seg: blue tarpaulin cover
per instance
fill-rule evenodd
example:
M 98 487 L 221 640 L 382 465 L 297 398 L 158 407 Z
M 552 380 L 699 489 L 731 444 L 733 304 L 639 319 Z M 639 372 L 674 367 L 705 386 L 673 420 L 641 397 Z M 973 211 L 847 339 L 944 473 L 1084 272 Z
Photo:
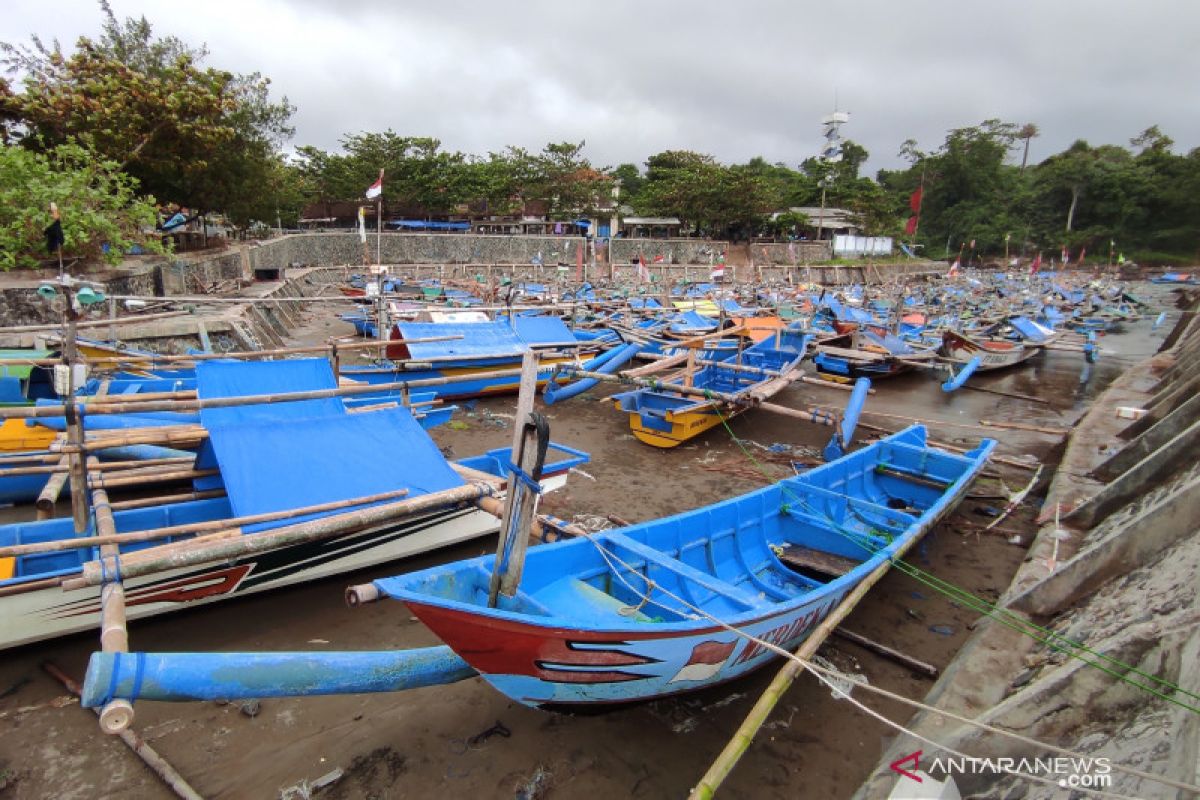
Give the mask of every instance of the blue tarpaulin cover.
M 527 348 L 515 331 L 506 322 L 440 323 L 421 323 L 399 322 L 396 326 L 404 339 L 450 336 L 462 336 L 462 339 L 434 342 L 408 344 L 408 350 L 414 360 L 452 357 L 475 358 L 486 356 L 520 356 Z
M 514 320 L 517 333 L 521 340 L 530 346 L 542 346 L 576 344 L 577 340 L 563 321 L 559 317 L 543 316 L 514 316 Z
M 211 458 L 220 469 L 221 478 L 235 516 L 251 515 L 349 499 L 408 488 L 406 499 L 462 485 L 462 481 L 407 409 L 401 407 L 353 414 L 347 413 L 340 399 L 324 400 L 204 410 L 200 415 L 210 435 L 200 461 Z M 324 359 L 227 364 L 203 363 L 197 369 L 199 397 L 204 398 L 310 390 L 334 386 L 332 371 Z M 246 527 L 247 531 L 269 529 L 328 514 L 316 515 Z
M 306 391 L 337 388 L 329 363 L 325 359 L 310 358 L 259 362 L 200 362 L 196 368 L 198 398 L 206 399 Z M 211 430 L 213 426 L 257 421 L 262 422 L 344 414 L 345 408 L 341 398 L 333 398 L 201 410 L 200 423 Z

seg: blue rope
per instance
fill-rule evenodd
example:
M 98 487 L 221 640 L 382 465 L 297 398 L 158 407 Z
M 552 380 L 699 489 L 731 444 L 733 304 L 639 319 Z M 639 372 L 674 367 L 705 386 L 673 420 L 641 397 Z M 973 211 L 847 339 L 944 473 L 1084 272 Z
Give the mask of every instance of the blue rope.
M 513 462 L 509 461 L 506 468 L 514 475 L 517 480 L 536 494 L 542 494 L 543 488 L 539 482 Z

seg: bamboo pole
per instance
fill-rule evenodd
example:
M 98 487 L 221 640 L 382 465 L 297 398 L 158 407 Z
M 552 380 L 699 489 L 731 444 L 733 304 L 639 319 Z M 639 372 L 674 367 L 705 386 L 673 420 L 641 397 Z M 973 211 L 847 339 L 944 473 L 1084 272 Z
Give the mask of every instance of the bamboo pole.
M 113 559 L 115 570 L 103 578 L 100 595 L 101 613 L 101 629 L 100 638 L 102 651 L 108 653 L 128 653 L 128 639 L 125 594 L 119 566 L 119 548 L 114 543 L 100 545 L 100 555 L 102 559 Z M 128 728 L 134 717 L 133 705 L 126 699 L 114 699 L 104 705 L 99 714 L 101 729 L 110 733 L 116 733 Z M 106 491 L 103 486 L 93 489 L 92 500 L 95 522 L 94 536 L 112 537 L 116 535 L 115 522 Z M 98 459 L 94 456 L 89 459 L 93 464 L 98 463 Z
M 855 607 L 873 585 L 889 571 L 893 560 L 901 558 L 916 542 L 919 537 L 914 537 L 897 549 L 893 557 L 885 560 L 862 580 L 837 606 L 829 616 L 809 635 L 795 652 L 796 660 L 788 660 L 756 703 L 724 749 L 689 795 L 689 800 L 709 800 L 732 770 L 780 699 L 804 668 L 801 662 L 809 659 L 831 633 Z
M 49 519 L 53 517 L 55 507 L 63 489 L 66 485 L 69 477 L 70 467 L 70 456 L 63 455 L 59 460 L 54 468 L 56 470 L 50 477 L 36 499 L 37 520 Z
M 222 489 L 198 491 L 113 502 L 109 503 L 114 511 L 154 506 L 172 503 L 188 502 L 198 500 L 217 498 L 226 496 L 226 492 Z
M 110 319 L 83 321 L 76 321 L 73 325 L 77 328 L 86 328 L 108 326 L 115 324 L 137 323 L 149 320 L 186 315 L 192 313 L 187 311 L 171 311 L 137 316 L 118 317 L 114 320 Z M 26 333 L 46 331 L 57 331 L 62 329 L 62 324 L 40 324 L 38 325 L 14 326 L 0 327 L 0 333 Z
M 222 353 L 204 353 L 180 355 L 131 353 L 108 356 L 83 357 L 83 361 L 92 365 L 136 363 L 191 363 L 199 361 L 231 359 L 257 359 L 313 353 L 323 353 L 336 346 L 340 350 L 355 349 L 376 349 L 391 346 L 461 340 L 463 335 L 444 336 L 382 341 L 328 343 L 324 345 L 301 346 L 250 351 L 234 351 Z M 10 358 L 0 360 L 0 365 L 51 366 L 62 362 L 54 359 L 28 359 Z
M 120 488 L 195 479 L 220 474 L 218 469 L 206 469 L 204 470 L 172 470 L 148 471 L 135 474 L 126 474 L 109 477 L 101 475 L 94 478 L 89 482 L 92 487 L 99 486 L 107 488 Z
M 225 519 L 183 524 L 135 532 L 104 534 L 78 539 L 61 540 L 0 547 L 0 557 L 13 556 L 87 548 L 99 545 L 118 545 L 214 531 L 231 531 L 240 534 L 242 528 L 249 525 L 275 521 L 348 508 L 352 506 L 364 505 L 399 499 L 408 495 L 411 491 L 407 488 L 366 496 L 278 511 Z
M 104 403 L 84 409 L 84 413 L 101 414 L 136 414 L 140 412 L 165 411 L 196 412 L 206 409 L 260 405 L 394 392 L 409 389 L 453 384 L 465 381 L 486 380 L 519 376 L 520 369 L 506 369 L 456 376 L 372 384 L 365 383 L 329 389 L 178 401 L 152 401 L 148 402 Z M 45 405 L 0 408 L 0 419 L 54 417 L 63 415 L 66 407 Z
M 184 800 L 203 800 L 202 796 L 191 787 L 184 778 L 135 731 L 127 729 L 118 733 L 121 739 L 176 795 Z M 72 695 L 81 696 L 81 685 L 50 662 L 43 662 L 42 668 L 61 683 Z M 93 709 L 97 714 L 101 713 L 99 709 Z
M 91 469 L 95 472 L 106 472 L 139 469 L 144 467 L 188 463 L 193 463 L 195 457 L 172 457 L 172 458 L 125 461 L 100 462 Z M 37 474 L 55 474 L 69 471 L 60 458 L 58 463 L 51 463 L 32 466 L 5 468 L 0 465 L 0 478 Z
M 161 557 L 152 551 L 135 552 L 122 556 L 120 566 L 122 577 L 129 578 L 217 561 L 240 558 L 299 543 L 323 540 L 435 509 L 472 501 L 491 492 L 491 486 L 471 483 L 465 485 L 387 504 L 311 520 L 272 530 L 247 535 L 209 545 L 177 550 Z M 63 581 L 64 589 L 70 590 L 99 585 L 106 574 L 113 574 L 118 566 L 110 558 L 84 564 L 80 576 Z
M 1035 432 L 1055 435 L 1060 436 L 1064 436 L 1070 433 L 1070 429 L 1066 428 L 1043 426 L 1021 423 L 996 421 L 984 419 L 980 421 L 980 425 L 987 428 L 1010 429 Z

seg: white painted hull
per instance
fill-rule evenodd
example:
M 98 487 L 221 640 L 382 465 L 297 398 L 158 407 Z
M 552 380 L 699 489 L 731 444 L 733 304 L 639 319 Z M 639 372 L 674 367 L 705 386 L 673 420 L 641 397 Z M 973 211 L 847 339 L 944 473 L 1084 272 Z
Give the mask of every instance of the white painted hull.
M 229 562 L 221 561 L 124 581 L 128 619 L 133 620 L 347 573 L 474 539 L 498 531 L 499 519 L 474 507 L 443 510 L 326 541 L 294 545 Z M 99 628 L 100 587 L 68 591 L 50 587 L 0 597 L 0 648 L 6 648 Z M 566 484 L 565 473 L 542 480 L 543 488 L 549 492 Z

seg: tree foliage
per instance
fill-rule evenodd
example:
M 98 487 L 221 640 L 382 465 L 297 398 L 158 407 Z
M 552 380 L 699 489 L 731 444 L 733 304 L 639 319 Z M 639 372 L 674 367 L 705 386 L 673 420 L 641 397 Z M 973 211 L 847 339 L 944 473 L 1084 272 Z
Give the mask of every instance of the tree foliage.
M 72 52 L 65 54 L 56 41 L 49 47 L 35 37 L 30 45 L 6 43 L 0 46 L 6 68 L 20 78 L 20 92 L 0 93 L 0 116 L 10 120 L 6 133 L 32 150 L 52 149 L 70 141 L 79 142 L 138 180 L 142 189 L 160 198 L 199 210 L 254 207 L 264 190 L 257 181 L 270 166 L 279 144 L 292 133 L 287 123 L 293 110 L 287 101 L 271 102 L 268 80 L 257 74 L 241 75 L 201 66 L 208 52 L 192 48 L 174 37 L 156 38 L 146 18 L 117 20 L 107 2 L 100 2 L 106 19 L 99 38 L 81 37 Z
M 102 159 L 78 144 L 67 143 L 41 153 L 10 145 L 0 146 L 0 269 L 37 266 L 47 255 L 43 231 L 52 220 L 48 211 L 51 202 L 56 202 L 61 212 L 65 243 L 63 251 L 66 257 L 102 258 L 114 264 L 135 244 L 153 252 L 162 252 L 157 236 L 152 236 L 156 217 L 153 202 L 136 195 L 135 182 L 114 162 Z

